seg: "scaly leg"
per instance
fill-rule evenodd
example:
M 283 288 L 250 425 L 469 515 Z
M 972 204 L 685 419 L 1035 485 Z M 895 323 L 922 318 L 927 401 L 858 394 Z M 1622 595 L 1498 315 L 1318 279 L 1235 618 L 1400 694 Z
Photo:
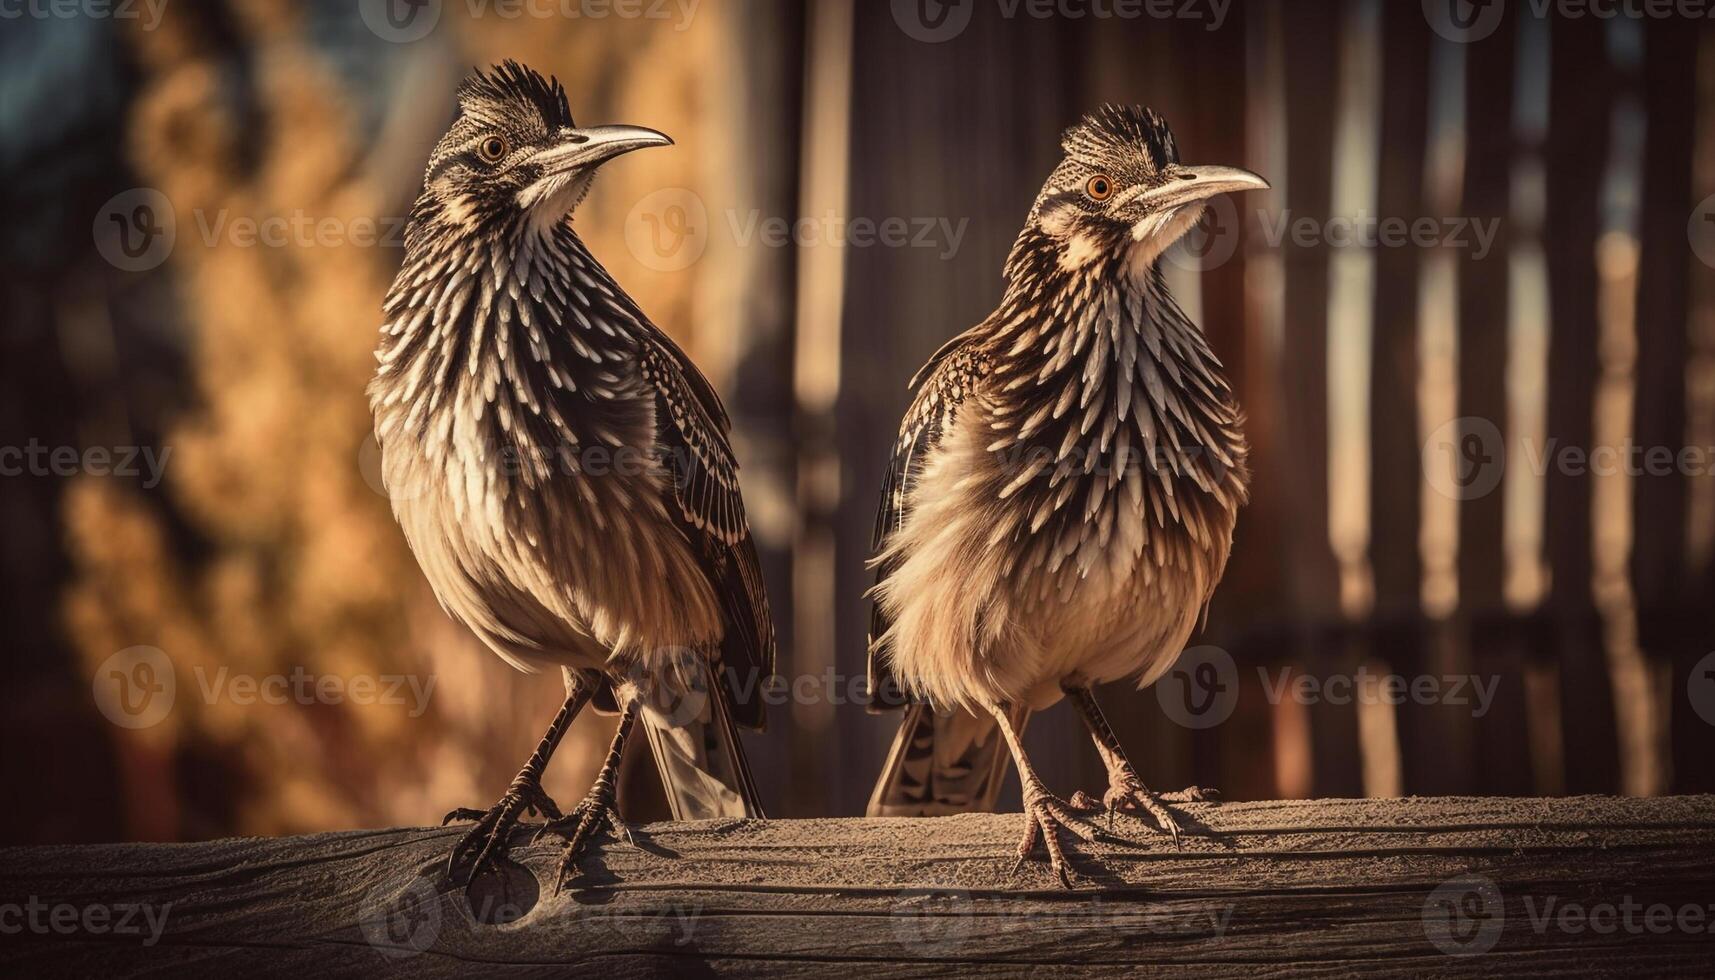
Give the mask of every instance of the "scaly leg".
M 628 842 L 631 835 L 618 814 L 616 799 L 618 772 L 626 740 L 637 718 L 641 703 L 634 691 L 624 690 L 615 692 L 623 703 L 618 725 L 607 756 L 589 793 L 570 813 L 552 820 L 539 831 L 537 836 L 552 830 L 563 832 L 565 828 L 570 827 L 567 844 L 556 878 L 556 891 L 570 877 L 576 876 L 577 862 L 596 834 L 605 828 L 617 830 Z
M 1051 871 L 1063 887 L 1071 889 L 1070 871 L 1059 835 L 1059 830 L 1064 829 L 1087 841 L 1093 840 L 1099 832 L 1071 809 L 1069 805 L 1048 792 L 1028 761 L 1005 706 L 996 704 L 989 706 L 1009 747 L 1020 776 L 1026 825 L 1025 835 L 1018 850 L 1018 868 L 1029 858 L 1038 839 L 1043 842 L 1048 855 Z
M 594 694 L 601 680 L 594 671 L 574 671 L 568 668 L 565 672 L 566 699 L 535 751 L 516 776 L 499 802 L 486 811 L 464 808 L 455 809 L 446 815 L 443 824 L 459 820 L 473 820 L 477 822 L 454 847 L 448 863 L 448 876 L 456 884 L 466 883 L 491 865 L 495 857 L 504 851 L 511 830 L 526 812 L 535 812 L 552 821 L 561 817 L 557 804 L 542 790 L 541 779 L 545 767 L 574 718 Z M 479 844 L 480 848 L 461 881 L 461 867 Z
M 1179 846 L 1181 832 L 1177 822 L 1164 803 L 1206 802 L 1216 797 L 1215 791 L 1192 787 L 1180 792 L 1155 794 L 1146 787 L 1129 762 L 1117 737 L 1103 715 L 1089 686 L 1069 686 L 1064 689 L 1075 705 L 1089 730 L 1109 776 L 1109 787 L 1101 802 L 1109 812 L 1147 812 L 1172 836 L 1175 846 Z M 1095 809 L 1094 803 L 1080 790 L 1071 803 L 1080 808 Z

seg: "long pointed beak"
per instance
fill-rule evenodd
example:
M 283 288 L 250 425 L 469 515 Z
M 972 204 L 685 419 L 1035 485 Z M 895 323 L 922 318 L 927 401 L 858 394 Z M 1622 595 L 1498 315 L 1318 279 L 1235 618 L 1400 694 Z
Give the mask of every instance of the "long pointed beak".
M 559 144 L 537 152 L 530 160 L 542 168 L 542 177 L 549 177 L 596 165 L 633 150 L 654 146 L 673 145 L 673 140 L 664 134 L 644 127 L 620 125 L 563 130 Z
M 1222 193 L 1250 190 L 1269 189 L 1271 185 L 1262 177 L 1250 171 L 1239 168 L 1215 165 L 1188 166 L 1176 165 L 1166 171 L 1169 179 L 1166 183 L 1140 191 L 1133 200 L 1153 211 L 1176 207 L 1206 200 Z

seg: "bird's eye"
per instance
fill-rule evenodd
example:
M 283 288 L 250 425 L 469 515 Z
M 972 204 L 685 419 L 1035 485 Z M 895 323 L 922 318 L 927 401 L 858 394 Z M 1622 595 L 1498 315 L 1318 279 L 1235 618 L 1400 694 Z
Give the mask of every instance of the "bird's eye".
M 508 148 L 506 141 L 498 136 L 488 136 L 478 146 L 479 155 L 486 161 L 490 163 L 498 162 L 506 155 Z
M 1111 179 L 1105 175 L 1097 175 L 1090 178 L 1086 183 L 1085 190 L 1089 198 L 1096 201 L 1105 201 L 1113 195 L 1113 185 Z

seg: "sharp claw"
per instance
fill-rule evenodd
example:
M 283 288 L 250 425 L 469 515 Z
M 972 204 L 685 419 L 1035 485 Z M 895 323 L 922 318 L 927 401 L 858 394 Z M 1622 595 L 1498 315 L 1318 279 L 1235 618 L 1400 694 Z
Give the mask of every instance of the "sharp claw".
M 443 822 L 443 826 L 457 819 L 475 820 L 474 824 L 453 847 L 447 863 L 447 876 L 454 885 L 468 884 L 490 866 L 495 859 L 507 850 L 511 830 L 516 826 L 520 814 L 540 810 L 544 804 L 549 808 L 558 809 L 539 786 L 519 786 L 515 785 L 487 812 L 466 808 L 459 808 L 449 812 Z M 467 874 L 464 867 L 473 850 L 477 851 L 474 860 L 470 861 Z

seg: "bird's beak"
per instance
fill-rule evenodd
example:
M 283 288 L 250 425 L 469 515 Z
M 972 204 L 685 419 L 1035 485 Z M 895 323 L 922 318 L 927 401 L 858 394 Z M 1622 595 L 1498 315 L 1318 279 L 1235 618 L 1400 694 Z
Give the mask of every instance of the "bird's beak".
M 1167 181 L 1157 186 L 1140 189 L 1133 200 L 1142 210 L 1156 212 L 1204 201 L 1222 193 L 1250 190 L 1269 189 L 1271 185 L 1261 176 L 1244 169 L 1217 165 L 1190 166 L 1174 165 L 1166 170 Z
M 536 153 L 530 161 L 540 167 L 542 178 L 554 177 L 598 165 L 624 153 L 650 146 L 673 145 L 673 140 L 664 134 L 648 128 L 622 125 L 610 125 L 564 130 L 559 143 Z
M 518 194 L 519 206 L 547 219 L 555 220 L 573 210 L 588 190 L 597 166 L 619 155 L 644 147 L 670 145 L 674 142 L 663 133 L 643 127 L 612 125 L 578 129 L 568 128 L 562 131 L 556 144 L 536 152 L 528 161 L 538 167 L 537 177 Z

